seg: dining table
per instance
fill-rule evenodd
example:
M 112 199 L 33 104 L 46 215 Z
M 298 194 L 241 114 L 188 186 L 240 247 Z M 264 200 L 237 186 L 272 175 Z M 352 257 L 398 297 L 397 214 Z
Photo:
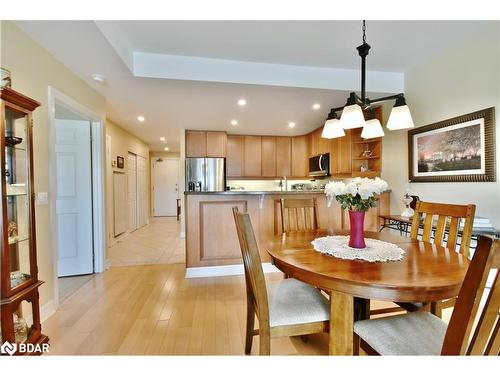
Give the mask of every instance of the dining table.
M 365 232 L 365 237 L 379 240 L 395 244 L 405 252 L 401 261 L 371 262 L 360 260 L 342 259 L 316 251 L 311 243 L 315 239 L 326 236 L 349 235 L 349 230 L 318 229 L 284 233 L 273 238 L 266 242 L 265 247 L 271 258 L 273 264 L 285 274 L 316 287 L 329 294 L 330 304 L 329 343 L 329 355 L 350 355 L 357 354 L 357 339 L 353 331 L 354 321 L 369 318 L 369 300 L 407 302 L 430 302 L 446 300 L 457 296 L 465 276 L 469 262 L 466 256 L 442 246 L 388 233 Z

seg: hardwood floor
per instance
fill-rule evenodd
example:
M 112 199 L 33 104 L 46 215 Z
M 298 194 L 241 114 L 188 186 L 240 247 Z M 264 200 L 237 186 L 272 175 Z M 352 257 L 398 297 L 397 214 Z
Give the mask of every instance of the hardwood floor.
M 246 304 L 244 276 L 210 278 L 184 279 L 184 264 L 117 267 L 94 277 L 74 294 L 63 302 L 56 314 L 43 323 L 43 329 L 50 338 L 51 346 L 50 354 L 77 355 L 121 354 L 182 355 L 243 355 Z M 327 354 L 328 344 L 326 333 L 311 336 L 306 344 L 299 338 L 272 339 L 272 354 Z M 281 274 L 269 274 L 268 281 L 282 279 Z M 255 337 L 252 354 L 258 353 L 258 338 Z
M 85 275 L 62 277 L 58 277 L 59 289 L 59 303 L 62 303 L 63 301 L 74 293 L 94 276 L 94 274 L 88 274 L 90 275 Z
M 246 312 L 246 301 L 244 276 L 209 278 L 185 279 L 184 250 L 183 240 L 179 238 L 177 222 L 164 218 L 152 220 L 150 225 L 127 236 L 113 251 L 113 267 L 104 273 L 97 274 L 62 302 L 57 312 L 42 324 L 43 330 L 50 338 L 50 355 L 243 355 Z M 271 339 L 271 354 L 278 355 L 298 354 L 305 355 L 328 354 L 328 334 L 310 335 L 306 344 L 299 337 Z M 282 273 L 266 274 L 267 283 L 282 279 Z M 254 337 L 252 355 L 259 353 L 258 337 Z M 155 258 L 157 263 L 180 263 L 170 264 L 126 265 L 143 262 L 155 263 Z

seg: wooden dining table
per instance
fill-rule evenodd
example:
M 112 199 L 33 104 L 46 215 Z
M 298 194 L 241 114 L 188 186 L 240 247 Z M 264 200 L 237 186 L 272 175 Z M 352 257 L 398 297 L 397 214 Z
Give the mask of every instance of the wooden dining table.
M 365 237 L 377 239 L 396 244 L 406 252 L 401 261 L 379 262 L 371 262 L 359 260 L 347 260 L 320 253 L 315 250 L 310 242 L 316 238 L 331 235 L 349 235 L 347 230 L 319 230 L 285 233 L 270 240 L 265 245 L 274 265 L 287 275 L 319 288 L 330 295 L 330 318 L 329 355 L 351 355 L 355 353 L 353 326 L 355 320 L 368 318 L 369 314 L 369 300 L 408 302 L 428 302 L 439 301 L 458 296 L 469 262 L 465 256 L 440 246 L 387 233 L 365 232 Z

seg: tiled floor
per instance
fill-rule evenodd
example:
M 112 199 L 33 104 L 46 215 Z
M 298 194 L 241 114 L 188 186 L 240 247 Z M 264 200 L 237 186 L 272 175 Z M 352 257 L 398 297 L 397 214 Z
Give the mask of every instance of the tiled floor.
M 115 244 L 108 248 L 107 256 L 112 267 L 120 266 L 159 264 L 172 264 L 185 262 L 185 254 L 184 239 L 180 239 L 180 222 L 174 217 L 157 217 L 150 219 L 150 224 L 131 233 L 117 240 Z

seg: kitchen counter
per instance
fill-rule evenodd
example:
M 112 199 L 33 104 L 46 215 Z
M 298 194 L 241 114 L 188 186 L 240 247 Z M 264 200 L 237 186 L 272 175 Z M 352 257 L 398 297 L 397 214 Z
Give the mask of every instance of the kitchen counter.
M 230 190 L 232 191 L 214 192 L 201 192 L 187 191 L 183 194 L 188 195 L 274 195 L 283 195 L 309 194 L 324 194 L 324 190 L 299 190 L 279 191 L 281 190 L 273 191 L 261 191 L 239 190 Z
M 314 198 L 317 203 L 317 215 L 319 228 L 348 229 L 349 225 L 348 213 L 342 209 L 339 203 L 335 201 L 331 202 L 331 208 L 327 204 L 327 198 L 323 190 L 295 191 L 259 191 L 235 190 L 222 192 L 185 192 L 186 248 L 186 268 L 234 265 L 242 262 L 241 254 L 233 217 L 232 208 L 236 206 L 239 210 L 250 214 L 255 236 L 258 243 L 262 262 L 270 262 L 266 249 L 266 242 L 281 233 L 281 199 L 291 198 L 298 199 Z M 390 205 L 389 193 L 385 192 L 378 197 L 379 201 L 376 208 L 372 208 L 365 214 L 365 230 L 378 231 L 380 227 L 380 214 L 388 214 Z

